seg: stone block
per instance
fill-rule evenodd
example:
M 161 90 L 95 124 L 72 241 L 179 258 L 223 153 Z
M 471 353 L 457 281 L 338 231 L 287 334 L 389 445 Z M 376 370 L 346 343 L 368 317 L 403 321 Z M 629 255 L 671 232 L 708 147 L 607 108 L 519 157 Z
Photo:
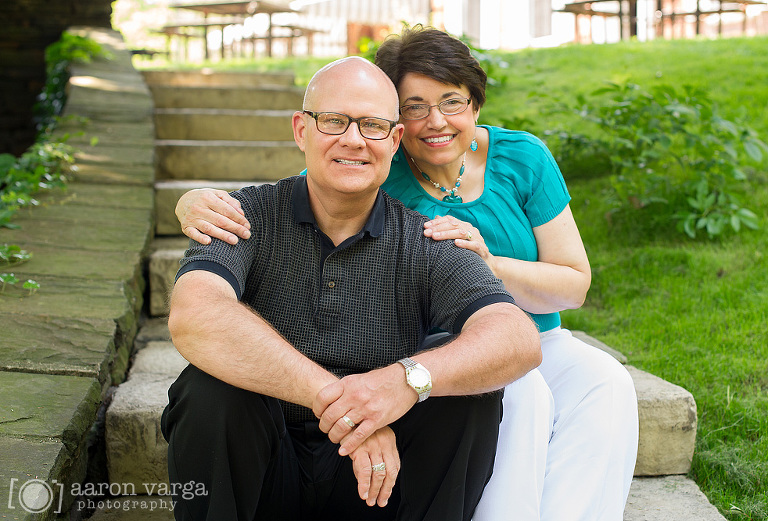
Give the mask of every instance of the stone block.
M 96 413 L 101 397 L 101 386 L 95 378 L 10 372 L 0 372 L 0 436 L 21 438 L 25 437 L 60 440 L 70 451 L 74 452 L 95 419 Z
M 96 165 L 119 165 L 139 167 L 152 168 L 154 161 L 154 149 L 153 145 L 135 145 L 128 147 L 98 143 L 94 146 L 84 144 L 78 147 L 78 151 L 74 155 L 77 166 L 86 163 Z
M 304 155 L 294 142 L 270 141 L 244 142 L 237 141 L 207 141 L 157 140 L 155 150 L 157 180 L 182 179 L 203 180 L 274 181 L 300 173 L 306 166 Z
M 76 169 L 72 173 L 72 178 L 77 181 L 84 183 L 137 185 L 150 186 L 154 180 L 155 175 L 152 167 L 141 165 L 109 164 L 94 164 L 85 163 L 76 165 Z
M 136 349 L 137 351 L 144 348 L 151 342 L 170 342 L 171 339 L 166 317 L 148 319 L 142 326 L 136 337 L 135 342 Z
M 153 104 L 150 98 L 143 94 L 133 94 L 122 92 L 110 92 L 75 85 L 70 88 L 66 107 L 62 115 L 67 116 L 72 115 L 89 118 L 98 121 L 127 122 L 147 122 L 151 120 Z
M 216 86 L 239 87 L 255 87 L 268 85 L 290 87 L 294 86 L 294 73 L 284 73 L 280 72 L 268 73 L 224 72 L 216 72 L 206 69 L 195 71 L 156 71 L 146 70 L 141 72 L 148 86 L 162 85 L 178 87 L 193 87 Z
M 167 390 L 187 364 L 170 342 L 151 342 L 137 353 L 129 379 L 119 386 L 107 411 L 106 428 L 107 459 L 110 482 L 123 484 L 130 483 L 139 489 L 146 483 L 167 483 L 167 444 L 162 435 L 160 427 L 161 414 L 168 402 Z
M 82 376 L 96 378 L 104 388 L 111 384 L 110 369 L 117 350 L 115 343 L 118 334 L 116 322 L 110 318 L 98 319 L 10 314 L 0 314 L 0 331 L 3 331 L 3 340 L 0 344 L 0 370 L 47 374 Z M 122 346 L 126 351 L 128 346 Z
M 293 111 L 279 110 L 208 109 L 175 108 L 171 109 L 156 109 L 154 115 L 156 138 L 163 140 L 209 140 L 232 141 L 285 141 L 293 144 L 293 133 L 291 122 Z
M 692 480 L 684 476 L 665 476 L 653 478 L 635 478 L 632 483 L 624 515 L 623 521 L 725 521 L 724 517 L 720 514 L 717 508 L 710 504 L 706 497 Z
M 88 207 L 68 208 L 58 205 L 50 205 L 43 208 L 36 208 L 30 212 L 21 212 L 13 222 L 19 225 L 19 229 L 0 229 L 0 242 L 22 245 L 77 249 L 82 252 L 115 251 L 120 252 L 141 252 L 146 249 L 153 230 L 151 216 L 144 210 L 121 208 Z
M 91 138 L 98 138 L 98 144 L 113 146 L 133 147 L 134 145 L 149 146 L 154 146 L 154 127 L 146 122 L 125 122 L 121 121 L 113 122 L 88 120 L 84 122 L 64 119 L 57 127 L 55 133 L 57 135 L 68 134 L 68 142 L 77 148 L 83 144 L 90 144 Z
M 217 87 L 213 86 L 203 87 L 182 87 L 158 85 L 150 87 L 156 108 L 215 108 L 226 109 L 259 110 L 269 109 L 276 110 L 297 110 L 302 106 L 304 93 L 304 89 L 287 87 Z
M 161 250 L 150 254 L 149 269 L 150 293 L 150 312 L 151 316 L 163 316 L 168 314 L 169 296 L 174 283 L 176 274 L 179 268 L 179 260 L 183 257 L 185 250 Z
M 167 392 L 175 377 L 166 375 L 148 374 L 136 374 L 118 387 L 107 413 L 106 424 L 106 438 L 108 471 L 110 482 L 124 484 L 129 483 L 141 488 L 144 483 L 160 483 L 167 482 L 167 444 L 162 435 L 160 425 L 161 414 L 168 402 Z
M 181 356 L 169 340 L 149 341 L 146 346 L 137 352 L 129 374 L 129 380 L 135 376 L 149 374 L 171 376 L 175 379 L 187 367 L 188 361 Z
M 61 440 L 51 439 L 29 439 L 0 437 L 0 499 L 0 518 L 6 520 L 41 521 L 55 519 L 57 512 L 65 512 L 64 501 L 68 486 L 68 482 L 61 482 L 63 472 L 70 468 L 72 460 Z M 41 512 L 35 516 L 29 510 Z
M 116 209 L 125 209 L 142 210 L 135 218 L 140 219 L 142 212 L 145 216 L 151 214 L 154 206 L 154 189 L 149 186 L 140 187 L 136 186 L 130 186 L 77 183 L 68 184 L 63 192 L 57 191 L 47 192 L 40 195 L 38 199 L 43 206 L 54 204 L 65 204 L 76 207 L 107 208 L 110 212 Z
M 690 469 L 695 443 L 697 424 L 697 413 L 695 401 L 691 393 L 681 387 L 630 366 L 626 366 L 635 384 L 637 394 L 640 425 L 639 445 L 635 476 L 649 476 L 687 473 Z

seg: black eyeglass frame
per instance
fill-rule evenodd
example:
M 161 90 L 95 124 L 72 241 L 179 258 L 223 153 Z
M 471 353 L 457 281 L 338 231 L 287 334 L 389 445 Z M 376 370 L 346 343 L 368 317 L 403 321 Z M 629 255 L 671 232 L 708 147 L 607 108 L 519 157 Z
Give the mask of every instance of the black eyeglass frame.
M 352 123 L 356 123 L 361 134 L 364 138 L 372 140 L 382 140 L 390 137 L 393 128 L 400 122 L 388 120 L 384 118 L 369 116 L 354 118 L 346 114 L 334 112 L 317 112 L 306 110 L 302 110 L 303 113 L 311 116 L 316 122 L 316 127 L 319 132 L 328 135 L 343 135 Z M 318 117 L 323 114 L 331 114 L 347 118 L 348 122 L 343 131 L 336 133 L 325 132 L 319 128 L 319 124 Z M 386 136 L 380 137 L 369 137 L 364 134 L 360 124 L 361 120 L 375 120 L 386 121 L 390 126 Z
M 452 97 L 434 105 L 430 105 L 418 103 L 404 105 L 399 108 L 399 113 L 404 120 L 411 121 L 417 121 L 429 117 L 432 108 L 436 106 L 442 115 L 449 116 L 457 115 L 466 111 L 472 102 L 472 98 Z M 444 113 L 440 105 L 456 100 L 466 100 L 467 103 L 465 107 L 460 111 L 452 113 Z M 403 113 L 403 109 L 411 106 L 422 106 L 427 107 L 427 111 L 424 116 L 417 118 L 407 118 Z

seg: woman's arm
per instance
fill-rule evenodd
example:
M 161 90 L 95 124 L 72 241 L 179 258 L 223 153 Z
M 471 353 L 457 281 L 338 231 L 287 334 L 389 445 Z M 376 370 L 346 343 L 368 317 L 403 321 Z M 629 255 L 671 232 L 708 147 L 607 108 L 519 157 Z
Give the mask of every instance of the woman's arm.
M 468 223 L 449 216 L 436 218 L 425 225 L 425 234 L 437 240 L 454 239 L 457 246 L 475 251 L 484 259 L 497 277 L 501 279 L 520 307 L 530 313 L 541 314 L 579 308 L 583 303 L 591 283 L 591 270 L 585 249 L 569 206 L 567 206 L 560 214 L 550 221 L 533 229 L 538 249 L 538 261 L 533 262 L 491 255 L 479 231 Z M 471 240 L 467 240 L 467 232 L 471 233 Z
M 250 224 L 245 217 L 238 200 L 230 196 L 227 191 L 206 188 L 192 190 L 184 194 L 177 203 L 175 213 L 181 225 L 182 233 L 202 244 L 209 244 L 213 236 L 230 244 L 236 244 L 239 237 L 245 239 L 250 237 Z

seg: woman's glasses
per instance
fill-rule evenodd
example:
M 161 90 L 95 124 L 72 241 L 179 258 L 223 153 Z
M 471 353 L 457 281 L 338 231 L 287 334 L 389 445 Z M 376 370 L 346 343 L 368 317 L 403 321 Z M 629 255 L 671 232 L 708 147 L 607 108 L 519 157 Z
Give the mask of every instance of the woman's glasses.
M 420 104 L 411 104 L 400 106 L 400 113 L 403 119 L 408 120 L 416 120 L 423 119 L 429 116 L 430 111 L 432 107 L 437 107 L 440 112 L 444 115 L 455 115 L 464 112 L 471 102 L 471 98 L 450 98 L 436 105 Z

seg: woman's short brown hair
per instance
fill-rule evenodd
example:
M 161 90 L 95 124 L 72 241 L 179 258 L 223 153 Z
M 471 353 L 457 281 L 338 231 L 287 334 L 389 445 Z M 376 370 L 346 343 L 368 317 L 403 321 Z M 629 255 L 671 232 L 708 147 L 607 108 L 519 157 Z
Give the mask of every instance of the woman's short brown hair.
M 468 87 L 474 106 L 479 109 L 484 104 L 487 75 L 470 51 L 469 47 L 460 40 L 442 31 L 417 25 L 411 28 L 407 26 L 400 35 L 391 35 L 382 43 L 377 52 L 375 62 L 390 78 L 398 89 L 404 76 L 409 73 L 421 74 L 445 84 Z

